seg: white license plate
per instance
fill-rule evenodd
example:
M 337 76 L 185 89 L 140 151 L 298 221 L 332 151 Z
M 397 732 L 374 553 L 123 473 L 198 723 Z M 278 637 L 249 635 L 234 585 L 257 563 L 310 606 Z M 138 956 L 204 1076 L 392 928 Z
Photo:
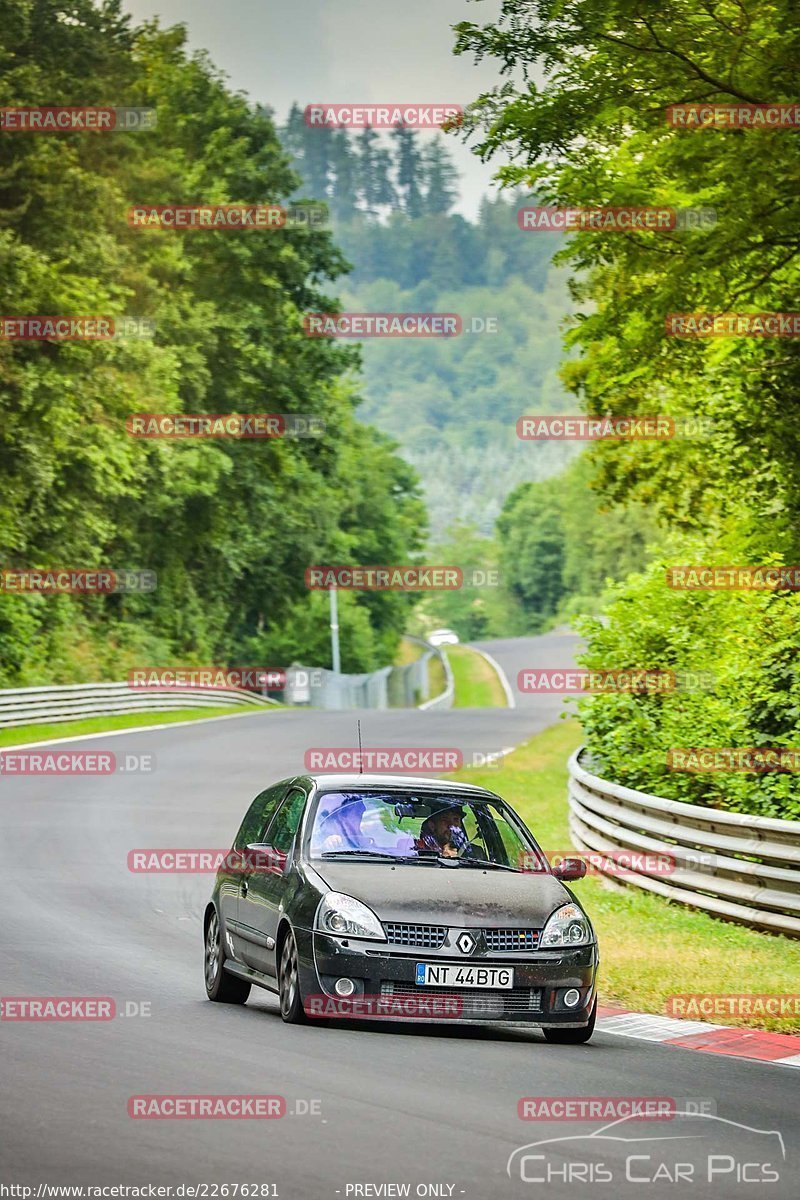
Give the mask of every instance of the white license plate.
M 432 986 L 483 989 L 512 989 L 514 984 L 514 970 L 510 968 L 485 966 L 417 963 L 415 983 L 419 986 Z

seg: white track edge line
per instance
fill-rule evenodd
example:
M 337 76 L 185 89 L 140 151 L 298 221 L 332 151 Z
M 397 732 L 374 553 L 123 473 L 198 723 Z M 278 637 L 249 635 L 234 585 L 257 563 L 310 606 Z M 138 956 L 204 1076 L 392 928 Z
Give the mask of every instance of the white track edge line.
M 11 746 L 0 745 L 0 757 L 7 752 L 13 752 L 47 746 L 119 736 L 135 733 L 185 727 L 226 720 L 258 715 L 261 710 L 253 709 L 246 712 L 226 714 L 215 717 L 200 718 L 176 722 L 167 722 L 142 726 L 136 726 L 102 732 L 71 736 L 40 741 L 33 741 Z M 268 711 L 277 711 L 271 707 Z
M 469 643 L 467 643 L 468 648 L 472 649 L 483 657 L 495 671 L 505 694 L 508 708 L 513 709 L 517 707 L 516 700 L 509 683 L 507 676 L 502 668 L 493 656 L 476 646 Z

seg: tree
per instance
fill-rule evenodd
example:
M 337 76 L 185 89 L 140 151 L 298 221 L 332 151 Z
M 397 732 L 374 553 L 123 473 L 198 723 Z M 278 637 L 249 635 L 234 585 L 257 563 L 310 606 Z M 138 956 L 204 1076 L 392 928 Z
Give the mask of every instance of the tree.
M 639 0 L 579 0 L 564 6 L 548 0 L 505 0 L 498 25 L 457 25 L 458 52 L 497 58 L 503 71 L 524 82 L 507 82 L 481 97 L 464 122 L 483 157 L 503 149 L 513 161 L 498 172 L 505 182 L 536 189 L 543 202 L 568 205 L 654 205 L 715 210 L 714 227 L 625 234 L 581 232 L 570 238 L 563 257 L 574 266 L 574 297 L 585 304 L 569 339 L 582 355 L 564 374 L 590 414 L 663 411 L 678 418 L 699 413 L 717 422 L 714 437 L 649 445 L 605 444 L 600 453 L 606 490 L 619 499 L 634 494 L 659 506 L 670 521 L 687 529 L 743 520 L 763 539 L 800 554 L 800 423 L 797 419 L 800 361 L 796 339 L 725 338 L 700 341 L 665 336 L 665 316 L 673 312 L 786 311 L 793 309 L 798 280 L 797 139 L 790 130 L 673 128 L 666 120 L 667 106 L 683 103 L 744 104 L 794 100 L 800 31 L 788 0 L 764 5 L 755 0 L 709 5 L 690 0 L 670 0 L 656 8 Z
M 512 161 L 498 173 L 506 183 L 527 185 L 546 203 L 573 206 L 645 206 L 714 212 L 715 224 L 607 233 L 586 229 L 571 236 L 559 258 L 573 267 L 572 294 L 582 308 L 567 343 L 580 353 L 561 372 L 590 415 L 662 413 L 674 418 L 708 417 L 712 433 L 649 441 L 608 440 L 593 447 L 605 500 L 641 501 L 656 511 L 665 527 L 648 550 L 652 565 L 618 585 L 602 617 L 582 627 L 590 642 L 583 662 L 594 669 L 641 667 L 712 673 L 712 686 L 664 693 L 601 695 L 583 700 L 580 713 L 591 751 L 611 779 L 663 795 L 770 816 L 797 817 L 799 786 L 792 772 L 677 772 L 667 768 L 668 748 L 795 746 L 798 738 L 797 594 L 790 588 L 682 592 L 668 587 L 665 568 L 678 563 L 775 565 L 800 560 L 800 355 L 796 338 L 728 337 L 681 340 L 667 335 L 665 319 L 673 313 L 787 313 L 796 307 L 799 253 L 797 141 L 789 128 L 679 127 L 667 118 L 670 105 L 733 106 L 739 119 L 759 105 L 794 104 L 800 31 L 788 0 L 701 4 L 693 0 L 667 0 L 657 6 L 637 0 L 577 0 L 567 5 L 546 0 L 504 0 L 497 26 L 458 25 L 458 50 L 496 57 L 510 79 L 479 100 L 465 122 L 484 157 L 502 149 Z
M 441 138 L 437 136 L 423 151 L 422 158 L 425 193 L 422 210 L 429 215 L 447 215 L 457 201 L 459 176 L 448 151 Z
M 153 320 L 153 338 L 102 342 L 0 341 L 0 563 L 4 567 L 140 567 L 156 571 L 159 587 L 148 595 L 48 596 L 0 594 L 0 680 L 4 685 L 120 677 L 135 662 L 243 662 L 246 651 L 268 666 L 272 654 L 307 655 L 304 632 L 319 600 L 305 587 L 304 568 L 316 563 L 353 561 L 384 543 L 399 562 L 418 552 L 425 525 L 414 474 L 377 432 L 357 421 L 352 372 L 359 358 L 350 347 L 303 335 L 302 314 L 337 306 L 327 289 L 346 267 L 328 232 L 292 228 L 243 234 L 130 229 L 125 217 L 131 202 L 161 204 L 183 198 L 220 203 L 281 201 L 300 186 L 268 115 L 231 91 L 205 55 L 187 55 L 183 29 L 132 28 L 115 2 L 97 6 L 87 0 L 37 0 L 7 0 L 2 34 L 4 103 L 68 105 L 126 103 L 157 108 L 158 128 L 138 135 L 69 133 L 0 139 L 0 303 L 7 314 L 136 315 Z M 327 427 L 323 437 L 248 441 L 135 442 L 125 432 L 126 416 L 139 411 L 170 413 L 281 412 L 313 415 Z M 405 596 L 352 596 L 352 625 L 359 630 L 350 665 L 390 661 Z
M 424 204 L 421 187 L 423 175 L 422 160 L 417 144 L 417 134 L 413 129 L 400 125 L 393 130 L 392 136 L 395 147 L 397 189 L 399 194 L 403 211 L 412 219 L 424 214 Z
M 391 178 L 391 158 L 387 149 L 380 144 L 379 136 L 372 127 L 366 126 L 358 138 L 358 158 L 357 179 L 358 193 L 366 216 L 375 216 L 383 206 L 392 206 L 396 200 L 396 195 Z
M 558 481 L 551 480 L 537 484 L 523 484 L 509 495 L 496 525 L 500 551 L 500 567 L 505 585 L 526 615 L 529 631 L 536 632 L 542 629 L 546 620 L 555 614 L 566 593 L 564 582 L 564 535 L 562 514 L 559 502 L 560 489 Z
M 482 207 L 479 223 L 455 214 L 411 220 L 401 212 L 392 213 L 386 221 L 354 221 L 336 232 L 342 251 L 355 268 L 341 291 L 346 308 L 356 311 L 428 311 L 461 313 L 466 333 L 451 339 L 368 339 L 360 348 L 364 375 L 364 416 L 391 434 L 422 476 L 434 536 L 441 536 L 455 514 L 488 536 L 508 492 L 517 484 L 555 474 L 570 460 L 569 443 L 521 443 L 515 433 L 516 420 L 522 413 L 562 413 L 575 407 L 557 378 L 560 326 L 570 305 L 562 270 L 554 270 L 550 261 L 555 244 L 547 238 L 519 236 L 514 203 L 502 197 Z M 491 319 L 493 332 L 469 333 L 473 318 Z
M 462 571 L 464 585 L 457 589 L 434 592 L 425 596 L 416 614 L 421 629 L 429 631 L 436 626 L 453 628 L 464 642 L 505 632 L 502 622 L 505 616 L 500 587 L 496 545 L 492 539 L 483 536 L 471 525 L 456 520 L 428 551 L 427 560 L 433 566 L 454 566 Z
M 305 177 L 305 166 L 306 140 L 309 133 L 309 129 L 304 120 L 303 111 L 297 103 L 292 103 L 286 122 L 281 131 L 281 140 L 290 157 L 292 168 L 301 177 Z
M 334 131 L 331 152 L 331 164 L 334 178 L 331 190 L 332 198 L 331 208 L 335 217 L 342 221 L 350 221 L 356 214 L 358 164 L 352 147 L 349 133 L 343 129 Z
M 303 157 L 303 175 L 308 193 L 316 200 L 325 200 L 330 199 L 334 177 L 333 155 L 337 130 L 327 127 L 306 127 Z

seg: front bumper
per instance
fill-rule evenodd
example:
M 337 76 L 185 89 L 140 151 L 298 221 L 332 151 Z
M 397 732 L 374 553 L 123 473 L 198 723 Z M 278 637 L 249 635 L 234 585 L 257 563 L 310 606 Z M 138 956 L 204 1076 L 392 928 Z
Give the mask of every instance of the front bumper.
M 455 958 L 452 953 L 422 949 L 390 949 L 384 944 L 341 938 L 306 930 L 299 944 L 302 993 L 307 1014 L 312 1017 L 471 1022 L 515 1022 L 547 1027 L 580 1028 L 588 1023 L 594 1001 L 598 955 L 596 943 L 576 948 Z M 514 984 L 512 989 L 440 988 L 416 985 L 416 964 L 422 962 L 478 967 L 506 967 L 514 970 Z M 343 999 L 333 990 L 336 979 L 351 979 L 357 988 L 351 999 Z M 565 992 L 577 989 L 580 1001 L 570 1008 L 564 1002 Z

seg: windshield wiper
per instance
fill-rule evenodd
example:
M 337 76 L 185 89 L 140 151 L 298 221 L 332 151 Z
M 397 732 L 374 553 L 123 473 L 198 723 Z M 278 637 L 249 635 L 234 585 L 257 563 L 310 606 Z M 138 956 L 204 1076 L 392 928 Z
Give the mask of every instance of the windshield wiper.
M 326 859 L 345 857 L 367 857 L 384 861 L 396 861 L 397 856 L 387 853 L 375 850 L 367 849 L 341 849 L 322 853 L 321 858 Z
M 473 867 L 490 868 L 519 873 L 518 869 L 507 865 L 488 860 L 483 860 L 471 858 L 459 858 L 457 861 L 462 865 Z
M 426 853 L 410 855 L 398 855 L 377 850 L 365 849 L 345 849 L 336 851 L 322 852 L 321 858 L 327 860 L 340 858 L 359 857 L 375 861 L 395 863 L 410 863 L 414 864 L 425 863 L 438 864 L 439 858 L 437 852 L 433 851 Z

